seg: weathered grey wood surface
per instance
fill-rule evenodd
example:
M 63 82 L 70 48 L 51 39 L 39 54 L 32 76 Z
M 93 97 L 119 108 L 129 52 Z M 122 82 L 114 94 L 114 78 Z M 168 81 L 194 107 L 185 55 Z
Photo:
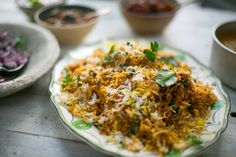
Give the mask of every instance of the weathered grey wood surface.
M 18 93 L 8 97 L 0 99 L 0 157 L 55 157 L 93 157 L 106 156 L 95 150 L 78 139 L 67 130 L 58 119 L 57 115 L 49 101 L 48 88 L 50 73 L 39 80 L 32 86 Z M 184 7 L 180 10 L 175 18 L 166 30 L 161 34 L 152 38 L 167 44 L 191 53 L 203 63 L 208 66 L 211 48 L 212 38 L 212 30 L 214 25 L 220 22 L 232 19 L 236 19 L 236 12 L 223 11 L 212 9 L 202 8 L 196 4 Z M 84 42 L 87 43 L 111 37 L 139 37 L 133 33 L 125 22 L 120 13 L 117 3 L 113 1 L 77 1 L 73 2 L 92 6 L 96 8 L 100 8 L 108 6 L 112 7 L 113 11 L 110 15 L 100 18 L 98 23 L 94 30 L 89 35 Z M 229 117 L 229 123 L 228 127 L 218 142 L 199 156 L 203 157 L 236 157 L 236 118 Z M 26 17 L 15 7 L 13 0 L 0 0 L 0 21 L 26 21 Z M 225 87 L 226 90 L 230 97 L 232 104 L 231 110 L 236 112 L 236 91 Z M 63 48 L 62 57 L 68 51 L 73 50 L 73 48 Z

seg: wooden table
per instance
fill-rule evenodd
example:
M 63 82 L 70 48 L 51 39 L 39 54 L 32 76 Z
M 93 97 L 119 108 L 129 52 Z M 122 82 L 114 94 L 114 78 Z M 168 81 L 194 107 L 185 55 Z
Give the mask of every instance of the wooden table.
M 106 156 L 82 142 L 78 139 L 65 128 L 59 120 L 56 113 L 49 100 L 48 85 L 50 74 L 50 73 L 40 79 L 32 86 L 16 94 L 0 99 L 0 157 L 59 157 L 95 157 Z M 151 39 L 154 39 L 191 53 L 203 63 L 208 66 L 211 48 L 212 38 L 212 29 L 214 25 L 220 22 L 236 18 L 236 12 L 224 11 L 206 8 L 202 8 L 197 4 L 192 4 L 181 9 L 175 18 L 166 30 L 161 34 Z M 112 7 L 113 11 L 111 14 L 100 18 L 96 27 L 89 35 L 84 42 L 87 43 L 111 37 L 139 37 L 133 34 L 121 15 L 117 3 L 114 1 L 77 1 L 73 3 L 81 3 L 92 6 L 96 8 L 100 8 L 108 6 Z M 236 157 L 236 118 L 229 117 L 229 123 L 228 127 L 218 142 L 204 152 L 200 157 Z M 26 18 L 14 4 L 13 0 L 0 0 L 0 21 L 26 21 Z M 236 91 L 225 87 L 225 89 L 229 95 L 232 103 L 231 110 L 236 112 Z M 73 50 L 73 48 L 62 48 L 62 56 L 68 51 Z

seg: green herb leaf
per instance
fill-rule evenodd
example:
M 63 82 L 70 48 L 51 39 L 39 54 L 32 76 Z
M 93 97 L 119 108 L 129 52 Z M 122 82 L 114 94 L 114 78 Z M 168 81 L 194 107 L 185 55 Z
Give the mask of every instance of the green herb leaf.
M 172 85 L 177 82 L 177 80 L 176 73 L 168 70 L 160 70 L 157 75 L 157 77 L 156 82 L 163 87 L 167 86 L 167 87 Z
M 105 63 L 109 63 L 111 59 L 111 57 L 110 56 L 106 56 L 103 61 Z
M 191 135 L 189 136 L 188 136 L 187 140 L 193 144 L 198 145 L 196 144 L 201 144 L 202 142 L 197 136 Z
M 65 72 L 66 74 L 63 80 L 63 85 L 65 86 L 69 84 L 72 80 L 71 76 L 68 70 L 66 68 Z
M 77 81 L 80 81 L 81 79 L 79 74 L 77 77 Z
M 157 52 L 158 51 L 160 46 L 159 45 L 156 41 L 152 42 L 151 43 L 151 48 L 152 52 Z
M 24 47 L 26 42 L 24 38 L 20 37 L 16 37 L 15 40 L 15 44 L 16 48 L 20 48 Z
M 43 5 L 39 0 L 28 0 L 28 1 L 32 6 L 32 7 L 36 8 L 40 8 L 44 6 Z
M 138 130 L 139 126 L 138 124 L 133 124 L 133 125 L 129 127 L 129 133 L 134 134 L 136 134 Z
M 180 157 L 181 154 L 180 151 L 173 149 L 171 149 L 167 154 L 165 157 Z
M 157 51 L 159 50 L 159 44 L 155 41 L 153 42 L 151 42 L 151 50 L 145 49 L 143 52 L 148 59 L 153 62 L 155 61 Z
M 147 49 L 145 49 L 144 52 L 145 56 L 151 61 L 154 62 L 155 60 L 156 54 L 151 51 Z
M 112 45 L 109 51 L 110 54 L 114 52 L 115 50 L 115 45 Z
M 171 64 L 176 67 L 177 67 L 177 63 L 175 58 L 173 57 L 162 57 L 161 56 L 160 61 L 162 61 L 166 63 Z
M 224 102 L 221 100 L 217 100 L 211 108 L 213 110 L 217 110 L 223 107 L 224 106 Z

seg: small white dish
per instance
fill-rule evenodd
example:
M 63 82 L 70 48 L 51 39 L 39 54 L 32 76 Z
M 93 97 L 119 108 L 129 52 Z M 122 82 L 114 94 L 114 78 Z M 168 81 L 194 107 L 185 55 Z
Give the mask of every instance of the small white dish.
M 0 22 L 0 29 L 8 32 L 14 37 L 19 36 L 23 37 L 26 41 L 26 48 L 29 53 L 30 57 L 29 61 L 25 68 L 21 74 L 15 78 L 6 82 L 0 83 L 0 97 L 8 96 L 21 90 L 31 85 L 38 79 L 49 71 L 57 60 L 60 54 L 60 48 L 56 39 L 50 32 L 43 28 L 34 24 L 28 23 L 20 23 L 4 22 Z
M 218 25 L 214 28 L 213 33 L 213 43 L 211 55 L 210 65 L 212 70 L 223 82 L 224 83 L 230 87 L 236 89 L 236 52 L 225 46 L 219 39 L 220 36 L 225 33 L 234 32 L 236 33 L 236 21 L 232 21 L 230 22 L 226 22 Z

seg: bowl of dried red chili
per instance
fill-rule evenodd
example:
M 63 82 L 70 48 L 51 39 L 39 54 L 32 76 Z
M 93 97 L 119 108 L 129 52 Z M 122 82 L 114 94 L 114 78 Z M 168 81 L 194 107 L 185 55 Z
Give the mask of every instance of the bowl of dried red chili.
M 122 12 L 124 17 L 134 32 L 135 32 L 142 35 L 155 35 L 163 31 L 164 28 L 168 25 L 175 15 L 180 6 L 176 1 L 172 0 L 121 0 L 120 3 L 121 12 Z

